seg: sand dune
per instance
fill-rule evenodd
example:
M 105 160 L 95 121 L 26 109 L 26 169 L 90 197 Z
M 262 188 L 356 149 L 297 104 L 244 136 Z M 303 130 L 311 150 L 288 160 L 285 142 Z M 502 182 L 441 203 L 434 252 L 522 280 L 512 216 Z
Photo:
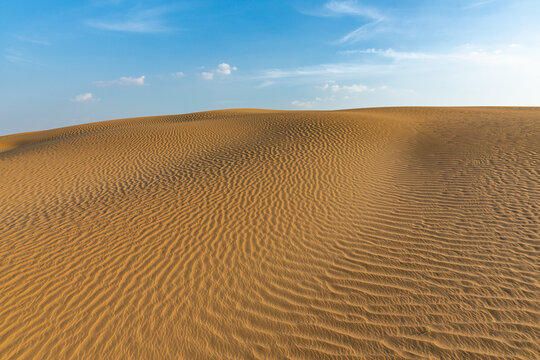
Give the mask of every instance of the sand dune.
M 540 108 L 387 108 L 324 112 L 236 110 L 118 120 L 52 130 L 0 137 L 0 359 L 121 359 L 352 358 L 365 359 L 540 359 Z

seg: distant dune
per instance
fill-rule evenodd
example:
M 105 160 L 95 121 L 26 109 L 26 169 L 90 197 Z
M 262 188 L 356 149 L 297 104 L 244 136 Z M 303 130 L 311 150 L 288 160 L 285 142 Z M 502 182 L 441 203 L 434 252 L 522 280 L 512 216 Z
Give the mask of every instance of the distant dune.
M 357 110 L 296 112 L 256 110 L 229 110 L 120 120 L 0 137 L 0 359 L 228 359 L 245 358 L 278 359 L 540 359 L 540 108 L 383 108 Z

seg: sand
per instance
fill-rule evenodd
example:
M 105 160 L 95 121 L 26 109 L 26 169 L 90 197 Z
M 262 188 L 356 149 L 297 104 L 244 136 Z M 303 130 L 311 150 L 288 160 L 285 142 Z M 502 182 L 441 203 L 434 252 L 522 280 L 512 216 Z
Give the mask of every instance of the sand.
M 326 112 L 234 110 L 120 120 L 0 137 L 0 359 L 179 359 L 225 359 L 248 358 L 277 359 L 477 359 L 540 359 L 540 108 L 385 108 Z

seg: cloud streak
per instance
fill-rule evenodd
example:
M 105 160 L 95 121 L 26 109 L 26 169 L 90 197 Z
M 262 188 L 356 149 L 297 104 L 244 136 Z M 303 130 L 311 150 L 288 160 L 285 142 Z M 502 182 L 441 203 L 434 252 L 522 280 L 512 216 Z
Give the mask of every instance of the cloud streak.
M 402 52 L 396 51 L 390 48 L 388 49 L 381 49 L 369 48 L 371 49 L 349 50 L 340 52 L 340 54 L 348 55 L 353 54 L 368 54 L 377 55 L 398 60 L 404 60 L 431 59 L 439 57 L 442 54 L 433 54 L 418 52 Z
M 274 85 L 274 82 L 269 80 L 267 80 L 253 87 L 256 88 L 263 88 L 268 87 Z
M 340 85 L 336 84 L 333 82 L 329 82 L 324 85 L 321 89 L 324 91 L 341 92 L 357 93 L 368 92 L 368 91 L 373 93 L 374 89 L 362 84 L 344 85 Z
M 353 0 L 331 0 L 325 4 L 322 8 L 317 11 L 304 14 L 315 16 L 330 17 L 352 16 L 365 19 L 367 22 L 344 36 L 337 41 L 340 43 L 353 43 L 363 39 L 371 37 L 374 35 L 388 30 L 388 26 L 385 25 L 388 19 L 375 8 L 365 6 Z
M 479 1 L 471 3 L 462 7 L 461 9 L 463 10 L 467 10 L 487 5 L 496 1 L 497 0 L 486 0 L 482 1 Z
M 384 20 L 386 18 L 377 9 L 361 5 L 357 1 L 349 0 L 331 0 L 323 5 L 323 7 L 317 10 L 303 13 L 307 15 L 325 17 L 335 17 L 346 16 L 363 17 L 378 21 Z
M 92 93 L 88 92 L 89 93 L 80 94 L 71 99 L 72 102 L 85 103 L 97 102 L 101 99 L 94 98 Z
M 291 102 L 291 105 L 302 108 L 311 108 L 318 102 L 316 101 L 305 101 L 295 100 Z
M 388 31 L 388 27 L 383 25 L 381 21 L 374 21 L 361 26 L 345 35 L 340 40 L 339 38 L 339 43 L 354 43 L 364 39 L 370 38 L 376 34 L 381 33 Z
M 51 44 L 49 41 L 42 40 L 34 38 L 32 38 L 24 36 L 17 36 L 16 38 L 21 41 L 24 42 L 32 44 L 48 46 L 52 45 Z
M 329 63 L 295 68 L 275 69 L 266 69 L 253 79 L 273 80 L 278 79 L 296 79 L 303 78 L 307 81 L 328 81 L 328 79 L 347 80 L 353 77 L 360 79 L 394 76 L 414 72 L 424 72 L 434 68 L 442 70 L 457 66 L 468 71 L 480 66 L 484 68 L 489 67 L 519 71 L 526 69 L 536 69 L 534 63 L 540 61 L 540 54 L 536 51 L 532 51 L 519 46 L 509 44 L 498 48 L 484 49 L 469 45 L 458 47 L 448 52 L 433 52 L 397 51 L 393 49 L 370 49 L 350 50 L 341 54 L 359 54 L 364 55 L 348 62 Z
M 201 75 L 202 78 L 206 80 L 213 80 L 214 77 L 214 73 L 210 72 L 202 72 Z
M 15 64 L 27 64 L 32 63 L 32 60 L 31 60 L 27 58 L 19 51 L 15 49 L 7 48 L 9 49 L 5 49 L 5 51 L 4 58 L 8 61 Z
M 95 84 L 100 86 L 127 85 L 133 85 L 140 86 L 144 85 L 145 81 L 145 76 L 143 75 L 137 78 L 133 77 L 122 77 L 118 79 L 106 81 L 96 81 Z
M 443 53 L 407 52 L 397 51 L 393 49 L 372 49 L 351 50 L 340 53 L 345 54 L 364 54 L 381 56 L 392 59 L 396 61 L 403 61 L 426 60 L 451 61 L 474 62 L 484 64 L 515 64 L 527 59 L 526 57 L 511 51 L 510 52 L 500 49 L 490 50 L 486 50 L 469 45 L 465 45 L 455 49 L 454 51 Z M 513 49 L 517 48 L 513 43 L 507 47 Z
M 169 10 L 169 8 L 162 6 L 143 10 L 131 11 L 126 15 L 116 15 L 108 18 L 100 19 L 90 19 L 86 21 L 86 25 L 100 30 L 121 32 L 142 33 L 150 34 L 167 32 L 172 29 L 165 24 L 164 16 Z
M 286 78 L 309 77 L 334 76 L 345 75 L 350 75 L 373 74 L 387 72 L 393 65 L 390 64 L 380 65 L 357 63 L 336 63 L 324 64 L 288 69 L 271 69 L 263 71 L 257 78 L 262 79 L 275 79 Z

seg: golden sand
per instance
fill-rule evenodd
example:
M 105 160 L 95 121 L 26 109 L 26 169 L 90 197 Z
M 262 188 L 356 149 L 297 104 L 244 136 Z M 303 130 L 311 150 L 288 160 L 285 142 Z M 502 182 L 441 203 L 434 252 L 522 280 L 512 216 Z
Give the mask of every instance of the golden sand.
M 287 358 L 522 359 L 540 359 L 540 108 L 387 108 L 326 112 L 301 112 L 236 110 L 118 120 L 0 138 L 0 359 L 179 359 Z

